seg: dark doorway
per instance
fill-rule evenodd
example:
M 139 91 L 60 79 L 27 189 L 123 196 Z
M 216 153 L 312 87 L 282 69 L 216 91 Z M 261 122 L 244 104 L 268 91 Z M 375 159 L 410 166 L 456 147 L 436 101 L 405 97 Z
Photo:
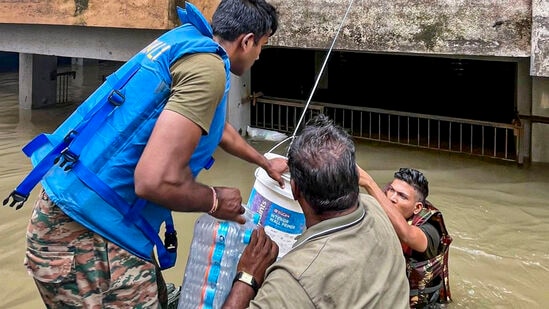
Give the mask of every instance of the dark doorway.
M 346 105 L 370 107 L 409 112 L 503 123 L 511 123 L 515 114 L 515 89 L 517 64 L 513 62 L 476 60 L 452 58 L 361 53 L 334 51 L 331 55 L 323 75 L 324 83 L 314 92 L 313 101 Z M 301 100 L 308 100 L 316 79 L 316 70 L 320 70 L 321 65 L 326 55 L 325 51 L 273 48 L 263 50 L 260 58 L 252 68 L 252 91 L 261 92 L 267 96 Z

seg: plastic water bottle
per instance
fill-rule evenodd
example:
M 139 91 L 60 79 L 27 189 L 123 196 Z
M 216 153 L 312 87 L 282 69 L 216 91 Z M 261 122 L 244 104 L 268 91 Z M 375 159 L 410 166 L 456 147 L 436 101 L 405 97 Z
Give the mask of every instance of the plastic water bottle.
M 216 219 L 208 214 L 204 214 L 199 217 L 195 224 L 193 237 L 184 276 L 178 305 L 178 309 L 214 309 L 221 308 L 232 287 L 232 282 L 236 274 L 237 265 L 245 246 L 249 243 L 252 231 L 256 228 L 260 218 L 258 214 L 246 208 L 246 223 L 242 225 L 235 222 Z

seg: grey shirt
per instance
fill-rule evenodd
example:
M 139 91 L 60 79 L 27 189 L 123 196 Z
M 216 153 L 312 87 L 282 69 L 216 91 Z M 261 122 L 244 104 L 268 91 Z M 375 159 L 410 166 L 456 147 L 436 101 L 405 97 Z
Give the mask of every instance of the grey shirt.
M 291 251 L 267 269 L 266 278 L 256 297 L 251 302 L 249 308 L 382 308 L 409 308 L 409 285 L 406 277 L 405 262 L 399 240 L 388 218 L 376 200 L 369 195 L 361 194 L 360 208 L 347 215 L 323 221 L 309 228 L 299 237 Z

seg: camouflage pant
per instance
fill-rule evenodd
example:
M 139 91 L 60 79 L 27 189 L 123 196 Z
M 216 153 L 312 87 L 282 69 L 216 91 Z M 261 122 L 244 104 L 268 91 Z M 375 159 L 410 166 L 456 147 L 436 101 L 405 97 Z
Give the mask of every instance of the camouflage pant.
M 27 231 L 27 248 L 25 264 L 29 273 L 33 278 L 47 308 L 165 308 L 167 301 L 166 286 L 160 270 L 156 264 L 137 257 L 84 227 L 70 218 L 58 207 L 50 201 L 43 191 L 36 202 Z

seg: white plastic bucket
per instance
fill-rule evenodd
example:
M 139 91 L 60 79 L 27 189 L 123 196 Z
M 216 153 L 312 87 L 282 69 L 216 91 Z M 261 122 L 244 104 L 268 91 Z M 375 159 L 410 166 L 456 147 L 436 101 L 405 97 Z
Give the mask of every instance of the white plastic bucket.
M 266 232 L 279 246 L 279 253 L 278 258 L 284 256 L 291 248 L 295 241 L 295 237 L 301 234 L 305 228 L 305 217 L 299 204 L 293 198 L 291 190 L 289 174 L 284 174 L 285 186 L 283 190 L 279 184 L 270 177 L 265 170 L 261 168 L 257 168 L 255 172 L 256 179 L 247 204 L 248 208 L 260 214 L 261 218 L 259 224 L 264 227 Z M 276 157 L 285 157 L 271 153 L 266 153 L 265 156 L 269 159 Z

